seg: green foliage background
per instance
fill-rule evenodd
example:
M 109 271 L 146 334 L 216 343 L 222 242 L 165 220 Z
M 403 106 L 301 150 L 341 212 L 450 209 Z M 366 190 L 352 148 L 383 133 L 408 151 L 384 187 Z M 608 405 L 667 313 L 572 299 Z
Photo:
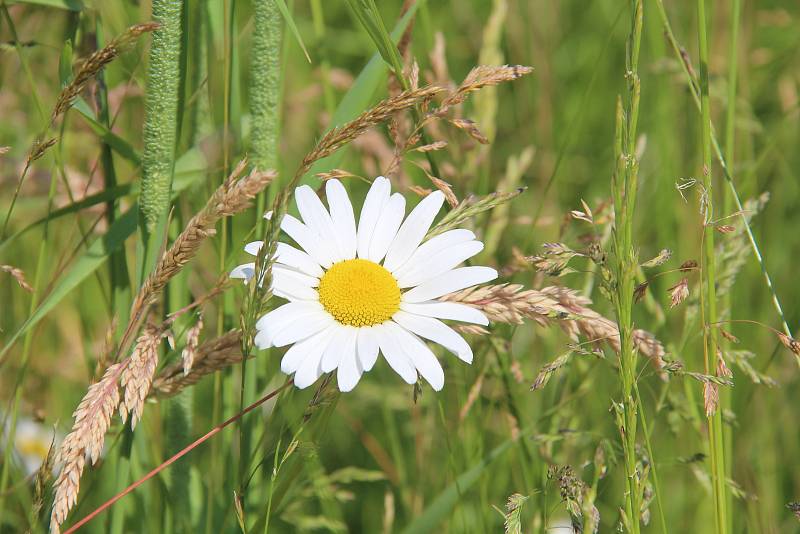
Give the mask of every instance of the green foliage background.
M 382 363 L 351 394 L 325 397 L 306 424 L 302 417 L 314 392 L 293 390 L 205 444 L 86 527 L 85 532 L 240 532 L 233 495 L 249 480 L 242 501 L 247 532 L 501 532 L 505 502 L 513 492 L 531 496 L 521 510 L 522 532 L 538 531 L 567 514 L 556 484 L 547 478 L 548 464 L 569 465 L 590 485 L 599 471 L 596 450 L 603 450 L 609 472 L 596 486 L 602 533 L 613 531 L 624 499 L 622 452 L 611 408 L 620 391 L 614 356 L 576 358 L 540 391 L 528 391 L 539 369 L 562 353 L 568 340 L 558 327 L 493 325 L 492 336 L 472 336 L 476 359 L 469 367 L 443 354 L 447 385 L 439 395 L 425 388 L 419 398 Z M 442 56 L 456 84 L 478 63 L 531 65 L 534 74 L 480 94 L 462 110 L 493 140 L 487 149 L 455 134 L 448 148 L 435 154 L 459 198 L 524 185 L 528 190 L 511 204 L 508 220 L 478 218 L 474 227 L 497 243 L 480 261 L 503 268 L 514 264 L 515 252 L 535 256 L 544 242 L 563 241 L 578 249 L 589 226 L 566 215 L 584 200 L 596 211 L 610 200 L 616 97 L 624 91 L 625 44 L 630 27 L 629 3 L 610 0 L 418 2 L 410 48 L 425 84 Z M 10 276 L 0 272 L 0 398 L 4 414 L 40 420 L 66 434 L 72 412 L 91 381 L 108 326 L 115 314 L 122 327 L 144 264 L 144 233 L 136 232 L 142 171 L 149 35 L 145 35 L 110 65 L 48 133 L 59 142 L 29 170 L 0 247 L 0 263 L 21 268 L 36 291 L 25 293 Z M 256 19 L 254 1 L 236 0 L 189 1 L 180 13 L 182 31 L 171 228 L 160 231 L 174 236 L 245 153 L 272 165 L 270 146 L 256 145 L 277 139 L 278 184 L 287 182 L 327 126 L 350 119 L 386 95 L 388 67 L 346 2 L 296 1 L 285 6 L 290 25 L 281 17 L 281 0 Z M 800 291 L 793 273 L 800 248 L 799 183 L 800 8 L 795 1 L 744 1 L 734 55 L 731 51 L 732 1 L 709 1 L 711 119 L 726 153 L 727 116 L 734 116 L 735 151 L 730 167 L 741 198 L 771 197 L 751 225 L 790 328 L 797 329 Z M 6 215 L 31 144 L 47 127 L 49 114 L 75 63 L 135 23 L 151 20 L 150 3 L 41 0 L 0 4 L 0 147 L 0 213 Z M 640 63 L 640 183 L 633 238 L 643 262 L 669 247 L 674 257 L 661 271 L 701 257 L 699 186 L 680 193 L 675 185 L 702 178 L 700 117 L 679 62 L 669 45 L 655 1 L 646 1 Z M 757 386 L 735 367 L 727 421 L 732 532 L 791 532 L 799 527 L 787 504 L 800 498 L 797 363 L 770 330 L 747 322 L 725 327 L 742 341 L 731 349 L 753 351 L 752 366 L 776 379 L 778 387 Z M 114 423 L 103 462 L 84 475 L 74 520 L 84 515 L 196 437 L 239 410 L 240 383 L 250 401 L 281 384 L 278 350 L 257 353 L 243 382 L 238 367 L 209 378 L 176 399 L 147 405 L 143 421 L 133 434 Z M 647 532 L 661 532 L 660 512 L 669 532 L 713 532 L 708 463 L 696 455 L 708 453 L 701 383 L 678 377 L 665 381 L 644 364 L 638 382 L 657 469 L 661 513 L 652 501 Z M 634 308 L 634 323 L 653 332 L 687 369 L 702 372 L 702 331 L 687 316 L 695 298 L 670 311 L 668 289 L 682 276 L 672 273 L 652 279 L 646 299 Z M 255 208 L 222 227 L 187 270 L 171 284 L 163 312 L 178 309 L 210 288 L 221 273 L 244 261 L 241 247 L 260 218 Z M 755 257 L 747 247 L 734 284 L 719 306 L 728 318 L 754 320 L 781 331 L 781 322 Z M 34 489 L 16 465 L 6 465 L 0 532 L 44 531 L 50 503 L 36 522 Z M 386 128 L 348 148 L 314 171 L 338 167 L 366 177 L 380 172 L 388 139 Z M 597 310 L 613 318 L 613 307 L 600 293 L 590 263 L 575 263 L 579 272 L 553 280 L 527 269 L 503 280 L 538 287 L 555 283 L 589 292 Z M 697 65 L 696 11 L 691 2 L 665 2 L 675 37 Z M 243 291 L 237 287 L 206 309 L 205 337 L 236 326 Z M 383 20 L 390 29 L 400 20 L 401 1 L 379 2 Z M 732 215 L 717 165 L 716 217 Z M 514 185 L 505 176 L 525 150 L 534 155 Z M 728 101 L 731 56 L 738 64 L 736 100 Z M 403 174 L 414 184 L 429 187 L 424 174 L 408 163 Z M 255 30 L 283 29 L 282 45 L 253 35 Z M 254 126 L 251 108 L 272 124 L 272 133 Z M 350 180 L 351 195 L 363 198 L 365 184 Z M 103 195 L 93 208 L 75 203 L 91 195 Z M 475 403 L 467 398 L 478 379 L 483 383 Z M 280 71 L 252 74 L 251 64 Z M 181 336 L 190 321 L 174 329 Z

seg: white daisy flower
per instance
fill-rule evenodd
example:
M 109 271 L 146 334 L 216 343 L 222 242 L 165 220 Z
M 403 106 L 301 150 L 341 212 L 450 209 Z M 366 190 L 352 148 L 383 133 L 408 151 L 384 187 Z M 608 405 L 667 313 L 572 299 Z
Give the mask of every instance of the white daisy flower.
M 336 370 L 340 391 L 352 391 L 364 372 L 371 370 L 381 352 L 390 366 L 409 384 L 415 384 L 419 373 L 437 392 L 445 384 L 442 366 L 423 339 L 437 343 L 467 363 L 472 363 L 473 353 L 465 339 L 440 319 L 487 325 L 489 321 L 482 312 L 466 305 L 435 300 L 444 295 L 497 278 L 497 270 L 481 266 L 457 267 L 461 263 L 479 253 L 484 245 L 467 229 L 449 230 L 422 243 L 445 198 L 439 190 L 425 197 L 405 219 L 405 198 L 398 193 L 391 194 L 390 180 L 378 176 L 368 192 L 357 225 L 349 197 L 343 185 L 334 179 L 325 182 L 329 211 L 309 186 L 297 187 L 294 197 L 303 222 L 287 214 L 280 227 L 300 248 L 278 242 L 273 272 L 272 293 L 289 301 L 258 319 L 255 343 L 259 349 L 290 346 L 280 363 L 282 372 L 293 375 L 296 387 L 307 388 L 323 374 Z M 235 267 L 230 277 L 248 279 L 254 275 L 254 262 Z M 249 254 L 256 255 L 262 244 L 259 240 L 244 247 Z

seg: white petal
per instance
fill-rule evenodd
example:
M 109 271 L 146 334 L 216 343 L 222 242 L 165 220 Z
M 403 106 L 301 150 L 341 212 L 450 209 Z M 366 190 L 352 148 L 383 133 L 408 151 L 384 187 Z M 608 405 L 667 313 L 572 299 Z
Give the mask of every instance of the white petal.
M 272 271 L 273 278 L 280 277 L 285 277 L 290 278 L 300 284 L 311 288 L 319 286 L 319 278 L 305 274 L 292 267 L 286 266 L 279 264 L 273 264 Z
M 385 205 L 389 202 L 389 198 L 391 186 L 389 180 L 381 176 L 375 179 L 366 196 L 360 215 L 357 233 L 357 253 L 360 258 L 368 258 L 370 244 L 376 225 Z
M 309 316 L 325 313 L 322 305 L 317 302 L 309 301 L 302 301 L 298 302 L 292 302 L 284 304 L 261 317 L 256 323 L 256 328 L 259 330 L 260 340 L 259 348 L 268 348 L 272 339 L 276 334 L 280 332 L 290 324 L 304 320 Z
M 345 392 L 349 392 L 356 386 L 360 379 L 363 371 L 357 357 L 355 341 L 356 337 L 353 337 L 353 344 L 347 346 L 346 350 L 343 351 L 341 359 L 337 369 L 337 380 L 340 391 Z
M 323 372 L 330 372 L 337 368 L 345 354 L 350 351 L 355 352 L 356 345 L 357 329 L 351 326 L 347 325 L 336 324 L 336 328 L 333 334 L 331 342 L 323 355 L 321 366 Z
M 251 262 L 237 266 L 230 273 L 229 277 L 233 279 L 244 279 L 246 283 L 254 276 L 255 272 L 255 263 Z
M 330 341 L 333 325 L 295 344 L 290 347 L 281 360 L 281 371 L 286 374 L 290 375 L 298 370 L 301 365 L 307 360 L 322 354 Z
M 473 240 L 475 239 L 475 234 L 469 230 L 463 229 L 456 229 L 447 231 L 434 237 L 420 245 L 407 261 L 401 266 L 392 271 L 396 278 L 401 277 L 410 270 L 420 266 L 424 267 L 427 258 L 460 243 Z
M 358 330 L 357 347 L 357 353 L 360 364 L 364 371 L 370 371 L 373 367 L 377 360 L 379 352 L 379 344 L 376 332 L 374 327 L 363 327 Z
M 286 214 L 282 221 L 281 228 L 285 232 L 320 265 L 326 268 L 330 267 L 333 262 L 328 248 L 322 245 L 323 241 L 319 236 L 308 227 L 293 216 Z
M 390 321 L 375 326 L 380 349 L 391 368 L 400 375 L 403 380 L 409 384 L 416 384 L 417 377 L 417 373 L 412 363 L 408 357 L 398 344 L 397 336 L 394 329 L 400 329 L 398 325 Z
M 256 256 L 260 250 L 263 245 L 263 241 L 255 241 L 246 244 L 244 248 L 245 252 L 251 255 Z
M 424 265 L 420 264 L 417 268 L 412 269 L 408 273 L 401 277 L 397 277 L 398 283 L 401 288 L 405 288 L 418 285 L 456 267 L 463 262 L 479 253 L 484 247 L 483 243 L 476 241 L 468 241 L 451 247 L 433 255 L 429 256 Z
M 326 312 L 320 312 L 309 316 L 303 320 L 294 322 L 288 325 L 275 335 L 272 340 L 274 346 L 281 347 L 299 341 L 319 332 L 333 324 L 335 320 Z
M 319 278 L 325 273 L 317 262 L 312 259 L 310 255 L 285 243 L 279 242 L 276 249 L 275 259 L 276 263 L 282 264 L 296 269 L 307 275 Z M 255 241 L 245 245 L 245 251 L 249 254 L 256 256 L 263 245 L 263 241 Z
M 402 349 L 411 360 L 421 376 L 429 383 L 434 390 L 440 391 L 444 384 L 444 373 L 440 363 L 431 350 L 427 347 L 425 343 L 413 334 L 401 327 L 395 330 Z
M 470 306 L 458 303 L 433 301 L 419 303 L 400 303 L 400 309 L 412 314 L 443 319 L 454 320 L 487 326 L 489 322 L 488 318 L 479 310 Z
M 401 226 L 387 252 L 384 267 L 391 272 L 406 262 L 421 243 L 429 229 L 434 219 L 440 210 L 444 201 L 444 194 L 437 190 L 424 198 L 412 211 Z
M 402 301 L 416 303 L 434 299 L 452 292 L 493 280 L 497 277 L 497 272 L 494 268 L 479 266 L 455 268 L 433 278 L 402 294 Z
M 329 213 L 319 198 L 311 187 L 305 185 L 298 187 L 295 191 L 295 197 L 297 206 L 303 220 L 307 226 L 321 238 L 320 246 L 326 248 L 334 263 L 342 260 L 344 257 L 337 244 L 336 235 L 334 229 L 333 222 Z
M 437 319 L 410 314 L 401 310 L 394 314 L 393 319 L 397 323 L 404 328 L 422 337 L 430 340 L 441 345 L 452 352 L 460 359 L 467 363 L 471 363 L 473 358 L 472 350 L 465 340 L 455 331 Z
M 271 289 L 276 296 L 293 300 L 314 301 L 318 301 L 319 297 L 318 292 L 304 279 L 298 277 L 305 276 L 287 269 L 278 269 L 273 265 L 273 277 Z
M 380 263 L 396 235 L 402 221 L 405 211 L 405 198 L 397 192 L 390 197 L 389 201 L 384 207 L 377 221 L 370 243 L 369 248 L 368 259 L 376 263 Z
M 334 179 L 326 181 L 326 194 L 335 231 L 336 237 L 345 259 L 352 259 L 356 256 L 357 240 L 355 222 L 352 204 L 344 187 L 339 180 Z
M 310 354 L 308 358 L 302 362 L 294 376 L 294 385 L 300 389 L 304 389 L 311 385 L 323 374 L 321 369 L 320 362 L 322 355 L 322 351 L 315 351 L 314 353 Z
M 310 255 L 287 244 L 279 242 L 277 245 L 276 256 L 275 255 L 276 262 L 293 267 L 310 276 L 319 278 L 325 274 L 321 267 Z

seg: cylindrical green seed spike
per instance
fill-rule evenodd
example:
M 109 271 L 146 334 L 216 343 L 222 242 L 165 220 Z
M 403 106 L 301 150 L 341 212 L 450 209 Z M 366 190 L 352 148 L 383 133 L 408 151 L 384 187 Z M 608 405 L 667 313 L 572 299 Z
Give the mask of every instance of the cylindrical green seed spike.
M 143 169 L 140 208 L 148 230 L 153 230 L 159 218 L 166 210 L 168 205 L 173 172 L 177 125 L 177 108 L 180 73 L 179 69 L 181 45 L 181 22 L 182 0 L 152 0 L 152 18 L 162 26 L 154 32 L 149 57 L 145 106 Z
M 281 72 L 280 65 L 283 19 L 275 0 L 256 0 L 254 4 L 254 26 L 252 50 L 250 94 L 251 132 L 251 160 L 254 166 L 259 169 L 275 168 L 276 164 L 280 114 Z

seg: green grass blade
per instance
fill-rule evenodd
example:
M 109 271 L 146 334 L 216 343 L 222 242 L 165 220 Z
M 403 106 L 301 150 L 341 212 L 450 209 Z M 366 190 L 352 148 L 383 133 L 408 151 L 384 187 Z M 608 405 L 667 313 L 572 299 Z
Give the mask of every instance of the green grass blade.
M 495 448 L 477 464 L 463 473 L 441 493 L 435 498 L 422 514 L 418 517 L 402 531 L 402 534 L 419 534 L 436 531 L 441 522 L 449 516 L 459 499 L 459 493 L 463 494 L 479 480 L 489 466 L 500 457 L 514 444 L 515 440 L 510 439 Z
M 275 1 L 289 28 L 303 52 L 308 62 L 311 63 L 311 59 L 307 50 L 303 42 L 302 38 L 293 18 L 284 0 L 275 0 Z
M 98 121 L 94 113 L 86 102 L 82 98 L 78 98 L 72 106 L 82 116 L 93 131 L 100 137 L 103 142 L 107 144 L 118 154 L 137 167 L 141 165 L 142 158 L 132 145 L 114 133 L 104 125 Z

